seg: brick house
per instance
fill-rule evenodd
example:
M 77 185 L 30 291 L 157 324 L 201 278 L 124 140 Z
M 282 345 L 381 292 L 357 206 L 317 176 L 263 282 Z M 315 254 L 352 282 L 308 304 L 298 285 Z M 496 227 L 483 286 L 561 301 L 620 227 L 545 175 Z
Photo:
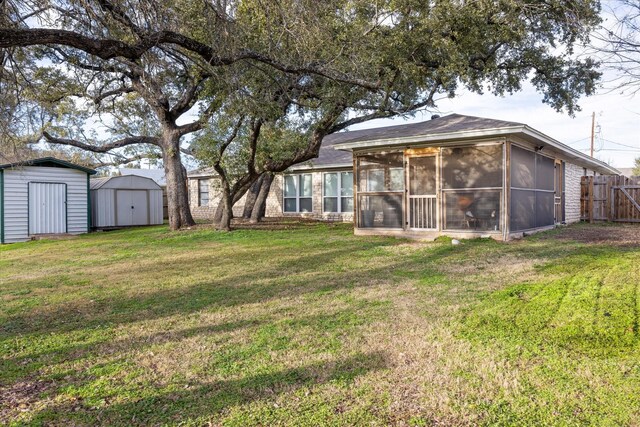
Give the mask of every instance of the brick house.
M 353 158 L 351 153 L 333 149 L 336 144 L 347 141 L 352 134 L 365 134 L 365 131 L 355 131 L 338 133 L 325 137 L 317 159 L 302 164 L 293 166 L 284 174 L 279 174 L 274 177 L 266 205 L 266 217 L 300 217 L 332 221 L 353 221 Z M 190 205 L 193 216 L 197 219 L 211 219 L 220 200 L 219 178 L 212 168 L 201 168 L 188 173 Z M 243 197 L 233 208 L 234 216 L 242 216 L 245 198 Z
M 318 159 L 294 167 L 275 177 L 267 203 L 267 216 L 299 216 L 327 220 L 354 221 L 355 233 L 363 235 L 379 234 L 412 237 L 433 238 L 442 235 L 466 238 L 483 236 L 506 240 L 531 232 L 552 228 L 556 225 L 577 222 L 580 218 L 580 180 L 582 175 L 619 174 L 617 170 L 605 163 L 590 157 L 524 124 L 455 114 L 418 123 L 338 133 L 325 137 Z M 211 216 L 219 198 L 214 174 L 210 170 L 202 169 L 188 174 L 192 211 L 197 219 Z M 234 207 L 234 214 L 241 215 L 244 204 L 242 200 Z

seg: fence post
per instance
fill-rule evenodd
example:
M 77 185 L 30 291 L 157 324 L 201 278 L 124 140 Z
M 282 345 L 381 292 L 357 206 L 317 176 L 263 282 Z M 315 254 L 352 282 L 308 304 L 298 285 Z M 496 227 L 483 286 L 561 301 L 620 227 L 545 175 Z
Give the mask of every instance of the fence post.
M 589 209 L 589 222 L 593 224 L 594 216 L 594 177 L 589 177 L 589 191 L 588 189 L 589 195 L 588 203 Z
M 614 180 L 613 185 L 611 185 L 608 194 L 610 209 L 608 214 L 609 216 L 609 221 L 613 221 L 615 218 L 616 207 L 615 198 L 615 187 L 617 184 L 617 178 L 618 180 L 617 176 Z
M 607 221 L 611 220 L 610 210 L 611 206 L 611 204 L 610 206 L 611 200 L 609 196 L 610 192 L 610 189 L 612 185 L 611 177 L 609 175 L 606 180 L 605 191 L 604 189 L 603 195 L 605 199 L 604 210 L 604 215 Z

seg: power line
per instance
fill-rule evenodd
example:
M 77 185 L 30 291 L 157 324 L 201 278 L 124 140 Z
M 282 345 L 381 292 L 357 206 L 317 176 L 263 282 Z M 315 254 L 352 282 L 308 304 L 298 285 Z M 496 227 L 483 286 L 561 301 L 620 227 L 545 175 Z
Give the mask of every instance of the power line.
M 566 143 L 566 145 L 572 145 L 589 139 L 591 137 L 586 137 L 572 142 Z
M 606 151 L 628 152 L 633 152 L 631 153 L 640 152 L 640 148 L 629 149 L 625 149 L 605 148 L 601 148 L 596 150 L 595 151 L 595 152 Z M 581 151 L 590 151 L 590 148 L 581 148 L 583 149 L 578 149 Z
M 602 138 L 604 141 L 617 145 L 630 148 L 636 149 L 640 149 L 640 147 L 636 146 L 629 145 L 617 142 L 604 138 Z

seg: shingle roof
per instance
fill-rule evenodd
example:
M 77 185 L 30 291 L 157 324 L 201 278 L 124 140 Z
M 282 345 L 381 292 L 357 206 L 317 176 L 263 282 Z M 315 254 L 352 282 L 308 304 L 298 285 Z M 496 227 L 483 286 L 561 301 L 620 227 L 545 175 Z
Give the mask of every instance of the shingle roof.
M 522 123 L 456 114 L 444 116 L 421 122 L 352 131 L 340 132 L 326 136 L 324 139 L 317 158 L 301 164 L 292 166 L 290 170 L 313 169 L 320 169 L 332 167 L 352 167 L 352 153 L 342 149 L 336 149 L 342 144 L 386 140 L 393 140 L 416 137 L 435 137 L 447 134 L 480 131 L 490 131 L 503 129 L 507 131 L 511 128 L 522 128 L 527 126 Z M 214 171 L 210 168 L 202 168 L 189 173 L 189 176 L 202 176 L 215 175 Z
M 202 167 L 192 170 L 188 171 L 187 176 L 190 177 L 202 176 L 204 177 L 209 176 L 213 176 L 217 175 L 217 172 L 211 167 Z
M 301 164 L 292 166 L 291 170 L 302 169 L 325 168 L 331 166 L 341 166 L 350 167 L 352 163 L 352 153 L 334 149 L 335 144 L 383 139 L 390 139 L 423 135 L 428 134 L 448 133 L 457 131 L 491 129 L 523 125 L 519 123 L 457 114 L 452 114 L 446 116 L 422 122 L 350 131 L 340 132 L 329 135 L 324 138 L 317 158 Z M 188 176 L 203 176 L 216 174 L 212 168 L 199 168 L 189 172 Z
M 525 126 L 521 123 L 471 116 L 455 114 L 445 116 L 421 122 L 348 132 L 343 133 L 345 135 L 339 143 L 346 143 L 366 141 L 372 141 L 382 139 L 391 139 L 412 137 L 417 136 L 442 134 L 454 132 L 473 131 L 519 126 Z
M 345 143 L 401 138 L 425 135 L 431 135 L 470 130 L 479 130 L 518 126 L 522 126 L 521 123 L 470 116 L 455 114 L 445 116 L 421 122 L 351 131 L 340 132 L 326 136 L 323 141 L 318 158 L 309 161 L 299 165 L 295 165 L 291 169 L 322 167 L 352 164 L 352 153 L 340 150 L 336 150 L 333 146 Z

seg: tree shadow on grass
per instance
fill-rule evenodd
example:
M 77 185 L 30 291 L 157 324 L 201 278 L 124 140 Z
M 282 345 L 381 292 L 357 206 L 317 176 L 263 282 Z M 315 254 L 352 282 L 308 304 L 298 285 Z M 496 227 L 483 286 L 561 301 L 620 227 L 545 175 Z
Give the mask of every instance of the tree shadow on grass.
M 326 287 L 326 283 L 334 283 L 338 286 L 350 286 L 354 282 L 342 272 L 331 268 L 341 259 L 358 251 L 351 245 L 347 247 L 314 253 L 287 260 L 275 261 L 268 267 L 247 273 L 241 268 L 236 268 L 234 273 L 221 280 L 201 280 L 191 285 L 171 288 L 134 295 L 118 295 L 100 300 L 65 303 L 8 316 L 0 327 L 0 338 L 7 338 L 34 333 L 48 333 L 69 332 L 79 329 L 104 326 L 112 326 L 182 314 L 186 315 L 205 309 L 223 308 L 265 302 L 271 299 L 299 295 Z M 185 272 L 204 261 L 197 258 L 180 266 Z M 396 244 L 388 241 L 380 241 L 379 244 L 367 245 L 366 249 Z M 150 273 L 161 268 L 160 262 L 144 267 Z M 362 273 L 375 277 L 376 269 L 362 268 Z M 381 276 L 388 275 L 390 267 L 380 269 Z M 136 271 L 135 275 L 146 275 L 144 270 Z M 303 276 L 295 273 L 314 272 Z M 358 273 L 353 270 L 350 275 Z
M 343 258 L 364 253 L 368 250 L 396 245 L 403 241 L 379 240 L 360 245 L 351 243 L 336 249 L 324 250 L 315 248 L 313 253 L 304 252 L 294 259 L 279 259 L 276 252 L 268 268 L 226 268 L 227 275 L 220 279 L 201 279 L 193 284 L 135 294 L 118 294 L 93 301 L 83 300 L 29 310 L 5 317 L 0 327 L 0 340 L 32 334 L 65 333 L 93 327 L 111 327 L 172 316 L 178 314 L 187 315 L 203 310 L 213 310 L 250 304 L 263 303 L 273 299 L 292 297 L 321 291 L 370 286 L 384 280 L 393 280 L 395 271 L 405 269 L 412 270 L 433 265 L 442 258 L 459 259 L 462 263 L 467 256 L 483 256 L 484 242 L 473 242 L 456 247 L 444 245 L 419 256 L 389 258 L 389 263 L 371 268 L 362 263 L 345 271 L 335 267 Z M 560 248 L 549 240 L 543 240 L 532 246 L 508 245 L 497 249 L 503 256 L 510 253 L 548 261 L 538 267 L 539 271 L 563 273 L 578 268 L 582 268 L 589 259 L 597 259 L 601 263 L 607 260 L 615 261 L 618 254 L 612 254 L 611 248 L 598 246 L 572 245 Z M 201 255 L 180 265 L 184 272 L 206 265 L 209 255 Z M 146 265 L 134 274 L 142 277 L 152 274 L 162 268 L 162 260 Z M 232 264 L 238 260 L 224 259 L 224 263 Z M 124 289 L 136 289 L 134 285 Z
M 31 422 L 42 424 L 67 425 L 161 425 L 214 418 L 222 412 L 238 406 L 262 400 L 272 401 L 282 394 L 290 394 L 303 387 L 311 387 L 334 382 L 342 384 L 349 384 L 356 378 L 369 372 L 384 369 L 388 366 L 386 354 L 377 352 L 361 353 L 335 360 L 318 362 L 288 369 L 261 373 L 236 379 L 229 379 L 193 386 L 183 390 L 159 391 L 154 395 L 121 403 L 110 404 L 97 408 L 86 405 L 80 399 L 71 404 L 51 407 L 35 415 Z M 109 396 L 106 400 L 116 400 L 118 396 Z
M 69 363 L 98 355 L 115 359 L 126 355 L 131 352 L 138 352 L 146 348 L 154 346 L 160 346 L 167 343 L 178 343 L 183 340 L 194 337 L 216 336 L 216 341 L 223 342 L 226 334 L 245 329 L 250 331 L 268 323 L 273 325 L 278 320 L 274 316 L 225 322 L 213 325 L 206 325 L 139 335 L 115 339 L 110 335 L 101 336 L 95 340 L 89 334 L 90 342 L 71 342 L 61 346 L 45 347 L 36 351 L 28 352 L 19 356 L 0 358 L 0 371 L 14 373 L 6 376 L 5 381 L 17 380 L 30 378 L 45 366 L 54 366 L 60 363 Z M 290 328 L 299 328 L 306 327 L 313 328 L 321 334 L 329 329 L 336 328 L 343 330 L 352 325 L 343 323 L 341 319 L 347 318 L 355 312 L 351 310 L 341 310 L 317 315 L 300 316 L 282 321 Z M 365 323 L 366 319 L 359 319 L 358 323 Z
M 12 370 L 16 373 L 15 377 L 26 378 L 34 374 L 44 366 L 50 366 L 62 362 L 69 362 L 82 359 L 89 355 L 96 354 L 103 356 L 121 354 L 155 345 L 160 345 L 170 342 L 175 342 L 200 335 L 210 335 L 227 333 L 260 324 L 260 321 L 248 320 L 240 320 L 213 325 L 200 326 L 176 330 L 165 331 L 133 337 L 114 339 L 109 335 L 104 336 L 99 339 L 88 342 L 72 342 L 63 346 L 46 347 L 42 350 L 27 353 L 23 355 L 14 357 L 7 357 L 0 359 L 0 371 L 8 372 Z

